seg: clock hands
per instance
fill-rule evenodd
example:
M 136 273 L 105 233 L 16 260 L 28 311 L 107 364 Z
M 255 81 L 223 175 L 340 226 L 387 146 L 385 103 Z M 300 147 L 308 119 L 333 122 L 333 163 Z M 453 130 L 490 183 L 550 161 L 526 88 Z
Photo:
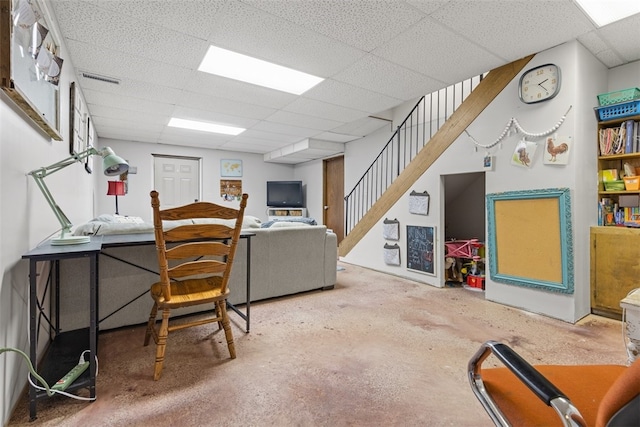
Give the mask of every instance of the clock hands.
M 537 84 L 544 89 L 545 91 L 549 91 L 543 86 L 543 82 L 544 84 L 547 80 L 548 82 L 548 78 L 544 80 L 541 82 Z

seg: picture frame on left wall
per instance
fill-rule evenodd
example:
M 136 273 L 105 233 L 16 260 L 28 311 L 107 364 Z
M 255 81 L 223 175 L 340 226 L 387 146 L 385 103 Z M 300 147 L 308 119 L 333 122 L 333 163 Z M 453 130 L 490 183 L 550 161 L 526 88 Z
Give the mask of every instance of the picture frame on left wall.
M 59 44 L 50 28 L 51 16 L 47 8 L 47 3 L 41 0 L 5 0 L 0 8 L 0 71 L 0 87 L 17 106 L 44 132 L 54 140 L 59 141 L 63 140 L 60 130 L 59 91 L 58 86 L 64 60 L 58 56 Z

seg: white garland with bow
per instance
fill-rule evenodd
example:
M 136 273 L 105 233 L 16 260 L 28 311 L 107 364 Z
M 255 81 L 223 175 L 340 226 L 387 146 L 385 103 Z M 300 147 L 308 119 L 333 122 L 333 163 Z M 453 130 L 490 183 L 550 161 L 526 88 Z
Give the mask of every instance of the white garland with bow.
M 476 151 L 478 146 L 479 147 L 486 149 L 492 148 L 501 143 L 504 138 L 510 135 L 512 126 L 516 128 L 516 132 L 523 133 L 525 137 L 536 138 L 541 138 L 549 135 L 557 131 L 561 126 L 572 108 L 571 104 L 567 111 L 555 125 L 550 129 L 544 132 L 538 133 L 531 133 L 524 130 L 517 120 L 516 118 L 511 118 L 505 127 L 502 133 L 493 143 L 486 145 L 480 143 L 472 136 L 469 133 L 466 129 L 464 131 L 476 146 Z

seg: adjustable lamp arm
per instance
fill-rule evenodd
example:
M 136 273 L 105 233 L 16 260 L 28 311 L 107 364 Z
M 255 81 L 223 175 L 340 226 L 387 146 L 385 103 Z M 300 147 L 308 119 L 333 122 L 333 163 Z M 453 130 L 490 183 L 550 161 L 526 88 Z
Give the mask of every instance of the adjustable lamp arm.
M 51 165 L 34 170 L 27 174 L 32 176 L 61 225 L 62 228 L 60 238 L 64 239 L 66 234 L 70 232 L 72 224 L 55 201 L 44 181 L 45 177 L 75 163 L 80 162 L 93 155 L 99 155 L 103 157 L 103 167 L 105 175 L 118 175 L 128 170 L 128 163 L 114 154 L 112 148 L 106 147 L 99 151 L 93 147 L 90 147 L 83 151 Z

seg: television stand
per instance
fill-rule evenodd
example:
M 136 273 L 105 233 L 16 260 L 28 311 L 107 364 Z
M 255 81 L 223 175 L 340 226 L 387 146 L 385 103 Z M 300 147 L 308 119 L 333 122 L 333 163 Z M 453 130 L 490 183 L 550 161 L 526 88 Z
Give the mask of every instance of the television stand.
M 283 220 L 294 218 L 306 217 L 307 215 L 306 208 L 280 207 L 267 207 L 267 214 L 269 221 L 278 219 Z

